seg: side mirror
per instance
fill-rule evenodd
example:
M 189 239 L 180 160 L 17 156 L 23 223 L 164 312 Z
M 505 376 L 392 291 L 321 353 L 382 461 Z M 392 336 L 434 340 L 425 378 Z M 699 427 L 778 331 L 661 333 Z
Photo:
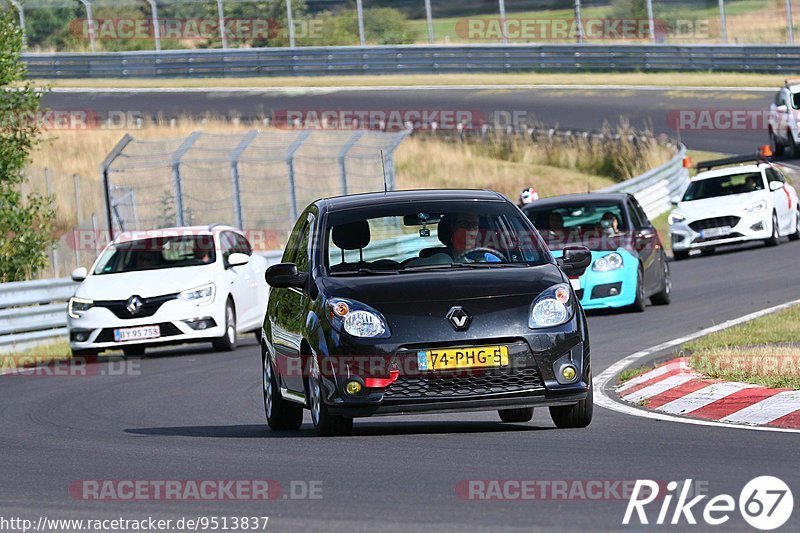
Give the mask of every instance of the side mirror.
M 230 267 L 240 266 L 248 264 L 251 258 L 245 254 L 241 253 L 233 253 L 228 256 L 227 262 Z
M 776 191 L 784 188 L 785 184 L 783 182 L 779 181 L 775 180 L 777 181 L 770 181 L 769 183 L 769 187 L 771 191 Z
M 301 288 L 305 286 L 308 278 L 308 274 L 298 272 L 297 266 L 293 263 L 280 263 L 269 267 L 266 271 L 265 276 L 266 281 L 272 288 Z
M 673 207 L 677 207 L 680 201 L 680 198 L 677 196 L 675 196 L 670 198 L 670 202 Z
M 79 267 L 71 272 L 71 279 L 76 282 L 81 282 L 85 280 L 88 275 L 88 270 L 84 267 Z
M 783 104 L 776 106 L 775 110 L 780 113 L 787 113 L 788 111 L 788 107 L 786 104 Z
M 568 276 L 581 276 L 589 266 L 592 260 L 591 253 L 586 247 L 579 246 L 569 247 L 564 248 L 562 257 L 557 260 L 558 265 L 564 272 Z

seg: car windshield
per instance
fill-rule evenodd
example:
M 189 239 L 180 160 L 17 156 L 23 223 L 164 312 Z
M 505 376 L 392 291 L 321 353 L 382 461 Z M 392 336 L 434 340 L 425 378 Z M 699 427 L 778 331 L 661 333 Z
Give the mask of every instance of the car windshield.
M 185 236 L 161 237 L 136 240 L 115 244 L 107 248 L 100 257 L 94 270 L 94 274 L 98 275 L 138 271 L 156 270 L 160 269 L 206 265 L 215 262 L 216 258 L 213 236 L 209 235 Z
M 625 235 L 629 227 L 628 221 L 624 214 L 623 204 L 617 202 L 583 202 L 538 206 L 534 205 L 525 209 L 525 212 L 551 249 L 561 249 L 567 246 L 585 246 L 594 250 L 615 249 L 623 245 L 615 240 Z
M 745 194 L 750 192 L 764 190 L 765 188 L 764 182 L 760 172 L 750 172 L 746 173 L 736 174 L 703 179 L 691 183 L 683 196 L 683 201 L 691 201 L 737 194 Z
M 448 202 L 380 206 L 366 212 L 359 210 L 360 216 L 348 211 L 328 214 L 326 226 L 326 265 L 331 275 L 351 275 L 390 274 L 428 270 L 467 268 L 494 268 L 535 266 L 552 262 L 552 257 L 537 232 L 515 207 L 505 202 Z

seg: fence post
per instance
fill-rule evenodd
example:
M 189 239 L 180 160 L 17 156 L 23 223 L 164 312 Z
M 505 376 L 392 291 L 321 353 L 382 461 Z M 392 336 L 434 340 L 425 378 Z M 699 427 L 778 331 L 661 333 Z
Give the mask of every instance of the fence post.
M 363 11 L 363 5 L 362 0 L 357 0 L 357 13 L 359 33 L 360 45 L 365 46 L 366 45 L 365 36 L 364 22 Z
M 10 3 L 17 9 L 19 18 L 19 22 L 22 34 L 22 43 L 23 47 L 27 47 L 27 34 L 26 30 L 25 21 L 24 7 L 19 0 L 9 0 Z
M 431 0 L 425 0 L 425 5 L 427 25 L 428 35 L 429 44 L 433 44 L 435 39 L 433 23 L 432 19 L 432 15 Z
M 651 37 L 651 41 L 654 45 L 656 43 L 655 22 L 653 10 L 652 0 L 647 0 L 646 4 L 648 20 L 648 24 Z
M 289 33 L 289 42 L 290 48 L 295 48 L 296 44 L 295 39 L 295 31 L 293 19 L 293 12 L 291 4 L 292 0 L 285 0 L 287 13 L 287 22 Z
M 240 178 L 238 164 L 242 154 L 258 135 L 259 131 L 255 130 L 247 133 L 234 150 L 230 156 L 231 173 L 233 192 L 233 201 L 236 223 L 240 229 L 244 229 L 243 211 L 241 199 Z
M 396 186 L 396 180 L 393 156 L 394 152 L 397 148 L 405 139 L 408 136 L 412 133 L 409 129 L 399 133 L 398 133 L 394 140 L 390 143 L 385 152 L 384 168 L 383 170 L 387 178 L 387 190 L 395 190 Z
M 227 35 L 225 25 L 225 20 L 224 11 L 223 0 L 217 0 L 218 16 L 222 46 L 223 50 L 228 48 Z
M 156 52 L 161 52 L 160 35 L 160 30 L 158 13 L 157 0 L 147 0 L 151 8 L 151 18 L 153 26 L 155 48 Z
M 499 8 L 500 20 L 502 36 L 502 43 L 507 45 L 508 39 L 507 26 L 505 6 L 505 0 L 499 0 Z
M 96 44 L 95 27 L 95 23 L 93 18 L 91 0 L 80 0 L 84 6 L 86 11 L 87 19 L 87 27 L 89 35 L 91 51 L 96 53 Z
M 173 155 L 172 162 L 172 172 L 174 193 L 175 197 L 176 217 L 176 223 L 179 227 L 185 225 L 184 203 L 182 183 L 180 172 L 181 159 L 185 154 L 202 135 L 202 132 L 193 132 L 187 137 L 178 149 Z
M 719 0 L 719 7 L 721 22 L 721 32 L 722 42 L 726 45 L 728 41 L 726 16 L 725 11 L 724 0 Z
M 76 174 L 73 175 L 76 206 L 76 212 L 77 220 L 76 229 L 73 236 L 73 243 L 75 250 L 76 262 L 77 266 L 81 266 L 81 257 L 80 248 L 82 240 L 80 225 L 82 220 L 81 195 L 80 186 L 80 177 Z
M 343 146 L 338 155 L 338 162 L 340 175 L 341 195 L 348 195 L 348 185 L 346 165 L 346 157 L 351 148 L 363 137 L 364 133 L 363 131 L 357 131 L 352 136 Z
M 794 37 L 793 20 L 791 0 L 786 0 L 786 8 L 787 30 L 788 44 L 793 45 L 794 43 Z
M 576 23 L 578 32 L 577 37 L 577 43 L 580 44 L 583 42 L 584 33 L 583 35 L 583 28 L 581 8 L 581 0 L 575 0 L 575 11 Z
M 107 219 L 107 224 L 110 240 L 114 240 L 114 234 L 111 197 L 110 193 L 109 172 L 110 167 L 128 145 L 133 141 L 133 137 L 126 133 L 123 137 L 106 157 L 101 164 L 101 177 L 103 185 L 105 208 Z
M 59 277 L 58 256 L 58 251 L 55 243 L 51 248 L 51 264 L 53 268 L 54 277 L 57 278 Z M 46 190 L 46 194 L 48 198 L 52 198 L 52 187 L 49 168 L 45 167 L 44 170 L 44 174 Z
M 293 224 L 297 219 L 299 215 L 297 201 L 297 194 L 295 182 L 294 161 L 295 154 L 309 136 L 311 132 L 310 130 L 303 130 L 288 148 L 285 161 L 286 161 L 288 175 L 290 202 L 290 211 Z

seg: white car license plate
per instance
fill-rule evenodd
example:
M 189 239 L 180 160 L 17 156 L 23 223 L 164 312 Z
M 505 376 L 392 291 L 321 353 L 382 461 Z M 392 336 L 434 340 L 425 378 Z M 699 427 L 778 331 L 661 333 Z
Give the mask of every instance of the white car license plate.
M 729 226 L 723 226 L 721 227 L 704 229 L 700 233 L 701 238 L 709 238 L 727 236 L 732 232 L 732 228 Z
M 114 336 L 115 342 L 123 342 L 137 340 L 151 339 L 160 337 L 160 328 L 157 324 L 153 326 L 148 326 L 117 329 L 114 330 Z

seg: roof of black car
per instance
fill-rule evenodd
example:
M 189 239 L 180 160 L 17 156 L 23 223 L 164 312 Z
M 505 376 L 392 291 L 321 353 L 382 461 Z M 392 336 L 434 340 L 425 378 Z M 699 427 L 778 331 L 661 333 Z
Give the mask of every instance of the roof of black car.
M 320 199 L 317 203 L 320 208 L 324 208 L 330 211 L 335 211 L 363 207 L 372 207 L 384 204 L 394 204 L 406 202 L 468 200 L 491 201 L 508 201 L 505 197 L 498 192 L 487 190 L 432 189 L 421 189 L 417 190 L 410 190 L 366 193 Z
M 555 206 L 565 204 L 573 205 L 577 203 L 614 202 L 619 202 L 623 201 L 628 197 L 628 193 L 585 193 L 581 194 L 572 194 L 543 198 L 525 206 L 525 209 L 534 209 L 541 207 Z

